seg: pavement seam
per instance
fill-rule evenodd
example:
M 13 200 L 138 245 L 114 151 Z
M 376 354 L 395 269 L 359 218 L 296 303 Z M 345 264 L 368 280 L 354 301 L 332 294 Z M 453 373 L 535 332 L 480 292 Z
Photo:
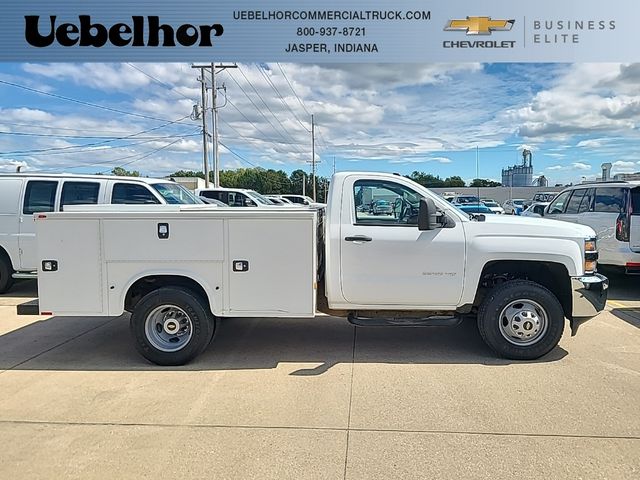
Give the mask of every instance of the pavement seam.
M 480 436 L 513 437 L 548 438 L 562 438 L 608 440 L 630 440 L 635 441 L 640 440 L 640 436 L 631 435 L 627 436 L 621 435 L 592 435 L 570 434 L 553 434 L 531 433 L 476 431 L 437 430 L 416 430 L 373 428 L 312 427 L 307 426 L 249 425 L 192 424 L 174 424 L 146 423 L 90 422 L 54 421 L 22 420 L 6 420 L 0 420 L 0 425 L 42 425 L 65 426 L 93 426 L 126 427 L 169 428 L 227 429 L 252 430 L 284 430 L 341 432 L 378 433 L 420 434 L 431 435 L 457 435 Z
M 14 365 L 7 369 L 0 371 L 0 375 L 12 370 L 36 358 L 70 342 L 80 337 L 96 330 L 107 325 L 121 317 L 115 317 L 99 325 L 89 329 L 73 337 L 67 339 L 60 343 L 55 345 L 24 360 Z
M 353 387 L 354 372 L 355 362 L 356 338 L 357 332 L 357 327 L 353 325 L 353 333 L 352 356 L 350 377 L 349 402 L 348 415 L 348 419 L 346 433 L 346 438 L 345 455 L 343 475 L 343 480 L 346 480 L 349 449 L 349 445 L 351 426 L 351 413 L 352 409 Z

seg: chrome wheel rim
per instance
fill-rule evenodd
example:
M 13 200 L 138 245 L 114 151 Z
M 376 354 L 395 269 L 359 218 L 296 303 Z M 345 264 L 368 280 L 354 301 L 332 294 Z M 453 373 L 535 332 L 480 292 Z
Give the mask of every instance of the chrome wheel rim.
M 162 305 L 157 307 L 148 314 L 145 321 L 145 333 L 148 340 L 152 346 L 161 351 L 166 352 L 174 352 L 180 350 L 186 346 L 192 338 L 193 332 L 193 326 L 190 316 L 182 309 L 174 305 Z
M 548 324 L 548 315 L 542 306 L 537 302 L 527 299 L 519 299 L 509 303 L 502 311 L 499 317 L 499 323 L 500 331 L 504 338 L 511 343 L 518 346 L 529 346 L 535 344 L 543 337 L 547 330 Z

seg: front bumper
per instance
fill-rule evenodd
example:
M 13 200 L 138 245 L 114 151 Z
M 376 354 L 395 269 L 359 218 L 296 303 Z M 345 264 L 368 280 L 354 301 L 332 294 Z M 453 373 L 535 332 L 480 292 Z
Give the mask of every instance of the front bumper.
M 571 277 L 572 291 L 572 313 L 570 321 L 571 324 L 572 336 L 576 334 L 578 327 L 587 320 L 599 314 L 604 308 L 607 300 L 609 283 L 608 279 L 604 276 L 600 274 L 589 275 L 589 276 Z

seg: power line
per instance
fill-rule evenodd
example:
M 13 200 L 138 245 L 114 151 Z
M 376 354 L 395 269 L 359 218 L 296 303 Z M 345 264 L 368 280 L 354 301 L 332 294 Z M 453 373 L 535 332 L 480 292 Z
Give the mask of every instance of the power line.
M 230 79 L 237 85 L 250 102 L 260 114 L 282 138 L 287 142 L 289 141 L 284 136 L 278 129 L 264 113 L 255 103 L 251 98 L 246 91 L 232 75 L 229 75 Z M 264 99 L 263 102 L 264 104 Z M 275 114 L 274 117 L 275 119 Z M 272 113 L 273 116 L 273 112 Z
M 262 95 L 259 92 L 252 82 L 249 79 L 241 68 L 238 68 L 238 70 L 241 74 L 245 80 L 260 99 L 265 106 L 281 127 L 284 132 L 288 135 L 289 139 L 297 148 L 299 153 L 303 153 L 300 148 L 297 141 L 288 130 L 287 128 L 269 106 Z
M 309 133 L 311 132 L 298 117 L 292 108 L 288 105 L 283 96 L 280 92 L 276 86 L 266 73 L 263 68 L 258 65 L 258 69 L 263 77 L 265 78 L 281 101 L 282 104 L 291 112 L 294 117 L 303 128 Z
M 52 166 L 48 168 L 42 169 L 39 171 L 44 171 L 57 170 L 61 168 L 64 168 L 69 170 L 77 168 L 85 168 L 91 166 L 95 166 L 104 165 L 135 157 L 144 153 L 142 152 L 138 152 L 126 156 L 113 159 L 99 161 L 93 162 L 78 162 L 74 165 L 68 166 L 64 165 Z M 196 136 L 200 135 L 200 132 L 181 136 L 170 144 L 174 144 L 184 138 Z M 155 152 L 158 149 L 153 149 L 151 153 Z M 150 143 L 148 141 L 143 143 Z
M 69 155 L 89 153 L 95 153 L 101 149 L 91 148 L 68 151 L 59 151 L 40 153 L 27 153 L 12 155 L 12 157 L 39 157 L 45 155 L 48 157 L 56 155 Z M 146 140 L 118 145 L 110 147 L 109 148 L 114 150 L 146 144 L 161 140 L 173 138 L 184 138 L 196 135 L 200 133 L 195 134 L 171 135 L 147 138 Z
M 287 82 L 291 90 L 294 94 L 300 104 L 305 111 L 309 116 L 311 115 L 298 95 L 295 90 L 293 86 L 289 80 L 280 63 L 276 63 L 280 70 L 283 76 Z
M 178 91 L 176 86 L 174 85 L 160 80 L 131 63 L 127 62 L 126 64 L 130 67 L 136 70 L 144 75 L 153 81 L 167 88 L 174 93 L 175 93 L 190 101 L 191 103 L 195 101 L 191 98 L 190 98 Z
M 5 152 L 0 152 L 0 155 L 12 155 L 12 156 L 36 153 L 52 152 L 54 151 L 67 150 L 75 148 L 93 147 L 117 141 L 135 137 L 142 134 L 151 132 L 179 122 L 188 117 L 186 116 L 172 121 L 166 122 L 165 124 L 147 129 L 136 133 L 120 137 L 117 137 L 98 142 L 91 142 L 86 144 L 66 146 L 64 147 L 54 147 L 42 149 L 26 150 L 21 150 Z
M 0 80 L 0 84 L 4 84 L 39 94 L 63 100 L 95 108 L 131 116 L 157 121 L 167 122 L 167 119 L 160 118 L 126 111 L 84 101 L 61 95 L 40 90 L 4 80 Z
M 157 152 L 165 149 L 173 145 L 182 139 L 179 138 L 163 146 L 153 150 L 141 156 L 140 158 L 119 165 L 117 166 L 121 168 L 128 165 L 135 163 L 148 157 Z M 126 157 L 119 159 L 113 161 L 119 161 L 127 158 Z M 100 173 L 108 172 L 109 170 L 104 171 Z M 192 136 L 199 135 L 199 134 L 194 134 Z M 127 157 L 130 158 L 133 156 L 129 156 L 131 157 Z M 135 154 L 138 155 L 140 154 Z

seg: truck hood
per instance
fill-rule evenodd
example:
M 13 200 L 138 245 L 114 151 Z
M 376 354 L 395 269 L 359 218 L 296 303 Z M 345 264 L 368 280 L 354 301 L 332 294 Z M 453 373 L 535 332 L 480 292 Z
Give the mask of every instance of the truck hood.
M 485 222 L 479 222 L 473 221 L 468 223 L 473 224 L 480 231 L 486 230 L 487 232 L 510 235 L 511 236 L 531 236 L 575 238 L 579 238 L 596 237 L 595 230 L 587 226 L 573 223 L 534 217 L 526 217 L 502 215 L 485 215 Z

